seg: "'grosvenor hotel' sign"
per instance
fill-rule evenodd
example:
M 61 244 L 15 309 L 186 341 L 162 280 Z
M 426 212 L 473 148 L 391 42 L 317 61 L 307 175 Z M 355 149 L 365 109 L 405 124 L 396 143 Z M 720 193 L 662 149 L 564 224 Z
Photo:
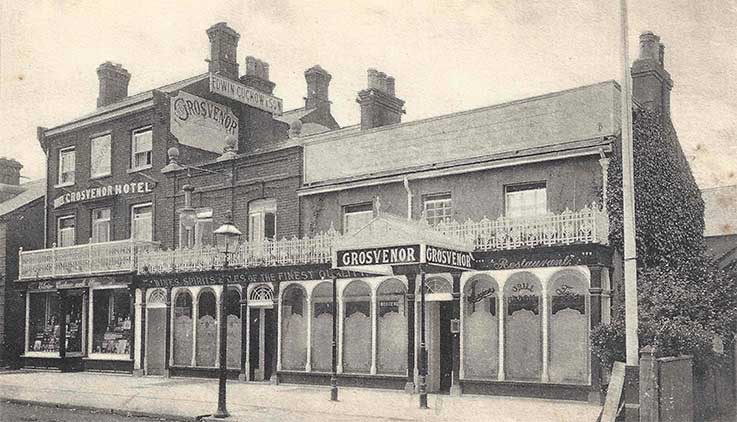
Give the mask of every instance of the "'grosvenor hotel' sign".
M 359 249 L 337 250 L 337 267 L 355 267 L 381 265 L 399 265 L 420 264 L 424 263 L 441 267 L 468 270 L 473 269 L 474 258 L 470 252 L 461 251 L 437 247 L 427 244 L 413 244 L 407 245 Z
M 97 187 L 68 192 L 55 198 L 53 202 L 54 209 L 64 205 L 72 203 L 97 199 L 119 195 L 138 194 L 149 193 L 153 191 L 154 184 L 150 182 L 132 182 L 130 183 L 116 184 Z

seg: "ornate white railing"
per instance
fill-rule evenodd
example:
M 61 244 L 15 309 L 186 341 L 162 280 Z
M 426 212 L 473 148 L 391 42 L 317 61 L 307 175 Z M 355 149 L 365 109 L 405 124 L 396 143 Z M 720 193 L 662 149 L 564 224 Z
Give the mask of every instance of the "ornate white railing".
M 158 250 L 158 244 L 153 242 L 138 241 L 126 240 L 60 247 L 28 251 L 19 250 L 19 280 L 103 274 L 135 271 L 136 267 L 137 256 L 142 255 L 141 251 Z
M 578 211 L 567 210 L 559 214 L 549 214 L 527 218 L 512 218 L 502 217 L 492 220 L 485 218 L 479 221 L 441 223 L 433 228 L 445 234 L 466 241 L 472 241 L 476 250 L 513 249 L 528 247 L 562 245 L 578 243 L 608 243 L 608 214 L 595 203 Z M 326 263 L 331 262 L 331 247 L 342 235 L 332 228 L 313 237 L 286 239 L 253 243 L 244 242 L 230 258 L 229 264 L 233 266 L 246 266 L 250 267 Z M 223 266 L 223 255 L 213 247 L 170 249 L 168 250 L 149 250 L 138 256 L 137 263 L 139 273 L 151 273 L 200 271 Z

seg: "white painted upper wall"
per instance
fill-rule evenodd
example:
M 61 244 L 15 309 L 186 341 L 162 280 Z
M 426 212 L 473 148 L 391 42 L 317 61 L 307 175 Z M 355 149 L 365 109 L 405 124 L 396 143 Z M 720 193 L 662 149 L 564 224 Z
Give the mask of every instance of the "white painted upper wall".
M 619 134 L 620 126 L 619 106 L 620 96 L 618 86 L 613 80 L 601 83 L 483 108 L 385 127 L 361 131 L 357 129 L 326 133 L 306 138 L 304 153 L 304 183 L 309 184 L 347 178 L 354 178 L 412 167 L 487 156 Z

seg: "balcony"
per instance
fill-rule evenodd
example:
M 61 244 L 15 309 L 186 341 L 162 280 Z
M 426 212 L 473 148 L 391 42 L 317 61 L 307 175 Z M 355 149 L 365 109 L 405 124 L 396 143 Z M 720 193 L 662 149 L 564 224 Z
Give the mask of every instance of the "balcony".
M 61 247 L 28 251 L 19 250 L 19 280 L 27 280 L 122 273 L 135 271 L 137 258 L 143 250 L 158 250 L 158 244 L 154 242 L 138 241 L 126 240 Z
M 550 214 L 529 218 L 510 218 L 502 217 L 492 220 L 485 218 L 479 221 L 454 222 L 436 225 L 434 229 L 449 236 L 472 242 L 478 251 L 501 250 L 575 244 L 608 244 L 608 218 L 605 211 L 593 204 L 578 211 L 565 211 L 559 214 Z M 242 244 L 237 252 L 230 257 L 230 266 L 251 267 L 329 263 L 332 257 L 331 248 L 334 242 L 343 236 L 332 228 L 313 237 L 285 239 Z M 201 271 L 223 266 L 223 255 L 213 247 L 202 248 L 148 251 L 138 256 L 137 266 L 139 273 L 155 273 Z

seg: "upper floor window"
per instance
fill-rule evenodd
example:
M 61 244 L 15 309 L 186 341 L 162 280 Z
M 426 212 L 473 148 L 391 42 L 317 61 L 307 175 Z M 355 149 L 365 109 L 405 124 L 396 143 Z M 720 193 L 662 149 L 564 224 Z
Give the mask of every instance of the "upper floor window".
M 75 218 L 74 214 L 69 216 L 65 216 L 57 218 L 57 239 L 56 243 L 58 247 L 71 246 L 75 244 L 76 237 L 75 234 Z
M 343 208 L 343 234 L 350 234 L 354 233 L 368 224 L 373 218 L 373 203 L 362 203 L 364 204 L 348 205 Z
M 214 229 L 212 215 L 212 209 L 208 208 L 201 208 L 196 210 L 196 216 L 195 225 L 192 227 L 187 227 L 183 224 L 180 223 L 180 246 L 189 248 L 203 246 L 213 245 L 213 233 Z
M 276 199 L 264 199 L 253 201 L 249 204 L 248 237 L 249 242 L 260 242 L 266 240 L 274 240 L 276 236 Z
M 92 209 L 92 228 L 91 239 L 92 243 L 106 242 L 110 241 L 111 216 L 111 212 L 110 208 Z
M 151 202 L 146 204 L 135 205 L 131 207 L 131 236 L 134 240 L 151 241 L 153 238 L 153 231 L 152 208 Z
M 451 193 L 444 193 L 442 194 L 438 194 L 428 195 L 423 197 L 423 214 L 428 224 L 433 226 L 439 224 L 440 222 L 449 223 L 452 218 L 452 210 Z
M 90 177 L 92 178 L 106 176 L 111 174 L 111 134 L 105 134 L 91 139 L 90 158 Z
M 505 216 L 511 218 L 539 216 L 547 213 L 547 206 L 546 185 L 544 181 L 540 183 L 534 183 L 519 185 L 505 186 Z
M 131 167 L 133 170 L 147 168 L 152 165 L 152 130 L 149 126 L 148 128 L 139 129 L 133 132 L 132 137 L 132 148 Z
M 59 162 L 58 184 L 63 186 L 75 184 L 75 161 L 76 155 L 74 147 L 59 149 L 59 155 L 58 164 Z

